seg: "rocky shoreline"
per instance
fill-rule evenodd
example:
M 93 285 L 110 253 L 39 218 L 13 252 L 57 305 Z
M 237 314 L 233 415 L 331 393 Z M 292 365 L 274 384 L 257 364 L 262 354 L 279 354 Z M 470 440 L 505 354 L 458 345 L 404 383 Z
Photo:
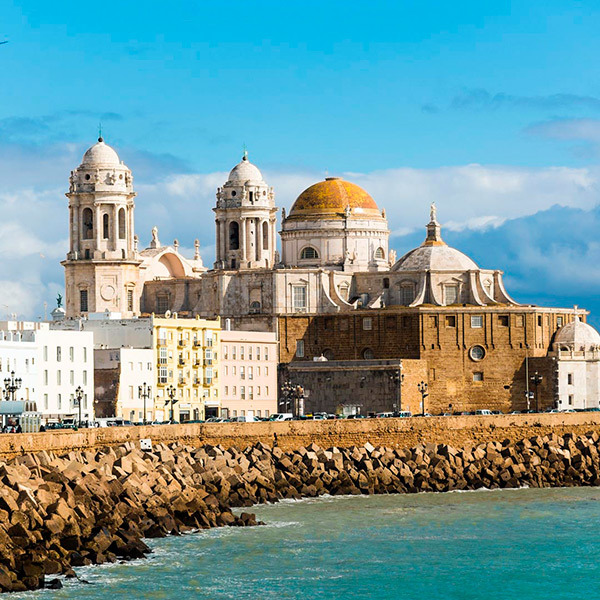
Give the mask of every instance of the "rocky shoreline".
M 45 452 L 20 456 L 0 465 L 0 591 L 14 591 L 61 586 L 56 574 L 74 577 L 73 567 L 145 557 L 150 551 L 143 539 L 220 526 L 249 526 L 259 524 L 252 513 L 233 514 L 232 509 L 288 498 L 316 497 L 320 495 L 379 494 L 523 487 L 600 486 L 599 434 L 592 432 L 581 436 L 544 436 L 517 441 L 491 442 L 460 450 L 444 444 L 426 444 L 407 449 L 377 448 L 368 443 L 360 447 L 322 449 L 314 444 L 289 452 L 260 443 L 242 450 L 217 446 L 155 445 L 151 452 L 141 450 L 131 443 L 98 451 L 73 452 L 61 458 Z

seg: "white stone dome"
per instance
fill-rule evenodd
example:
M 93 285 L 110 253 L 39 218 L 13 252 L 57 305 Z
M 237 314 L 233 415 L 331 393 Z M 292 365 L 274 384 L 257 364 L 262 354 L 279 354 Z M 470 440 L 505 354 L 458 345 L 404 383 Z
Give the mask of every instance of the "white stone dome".
M 235 166 L 230 172 L 227 184 L 240 185 L 249 182 L 261 184 L 264 184 L 262 175 L 259 169 L 249 161 L 246 154 L 244 154 L 242 161 Z
M 592 346 L 600 346 L 600 333 L 594 328 L 586 323 L 582 322 L 578 316 L 575 320 L 563 326 L 556 334 L 555 343 L 562 345 L 571 347 L 575 350 L 588 349 Z
M 410 251 L 398 260 L 392 268 L 392 271 L 441 271 L 462 272 L 479 269 L 478 265 L 466 255 L 458 250 L 444 244 L 442 245 L 422 245 Z
M 82 165 L 87 166 L 120 166 L 120 160 L 118 155 L 114 149 L 105 143 L 100 136 L 97 143 L 88 149 L 85 153 L 82 160 Z

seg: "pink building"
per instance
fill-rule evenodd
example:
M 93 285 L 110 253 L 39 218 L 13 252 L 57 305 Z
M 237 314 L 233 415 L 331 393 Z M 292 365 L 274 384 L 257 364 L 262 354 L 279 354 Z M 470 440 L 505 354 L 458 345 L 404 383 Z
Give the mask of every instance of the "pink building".
M 231 417 L 242 416 L 252 416 L 267 417 L 277 412 L 277 376 L 278 344 L 275 333 L 221 330 L 220 378 L 221 416 Z

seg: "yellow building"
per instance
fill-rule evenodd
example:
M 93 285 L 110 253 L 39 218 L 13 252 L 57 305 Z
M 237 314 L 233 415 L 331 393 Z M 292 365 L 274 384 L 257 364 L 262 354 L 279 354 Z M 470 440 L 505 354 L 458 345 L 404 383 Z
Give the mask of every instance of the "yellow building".
M 218 414 L 220 405 L 218 373 L 218 348 L 220 332 L 220 320 L 207 320 L 196 318 L 178 318 L 174 316 L 170 318 L 152 318 L 152 332 L 156 361 L 156 392 L 154 398 L 154 418 L 158 421 L 166 421 L 172 419 L 181 422 L 193 420 L 202 420 L 213 414 Z

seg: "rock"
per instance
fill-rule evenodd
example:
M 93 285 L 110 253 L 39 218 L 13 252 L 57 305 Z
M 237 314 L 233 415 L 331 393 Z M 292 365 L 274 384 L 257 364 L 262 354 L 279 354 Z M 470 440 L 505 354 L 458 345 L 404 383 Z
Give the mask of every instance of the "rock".
M 47 589 L 51 589 L 55 590 L 64 588 L 62 582 L 58 579 L 53 579 L 51 580 L 46 582 L 44 587 Z

